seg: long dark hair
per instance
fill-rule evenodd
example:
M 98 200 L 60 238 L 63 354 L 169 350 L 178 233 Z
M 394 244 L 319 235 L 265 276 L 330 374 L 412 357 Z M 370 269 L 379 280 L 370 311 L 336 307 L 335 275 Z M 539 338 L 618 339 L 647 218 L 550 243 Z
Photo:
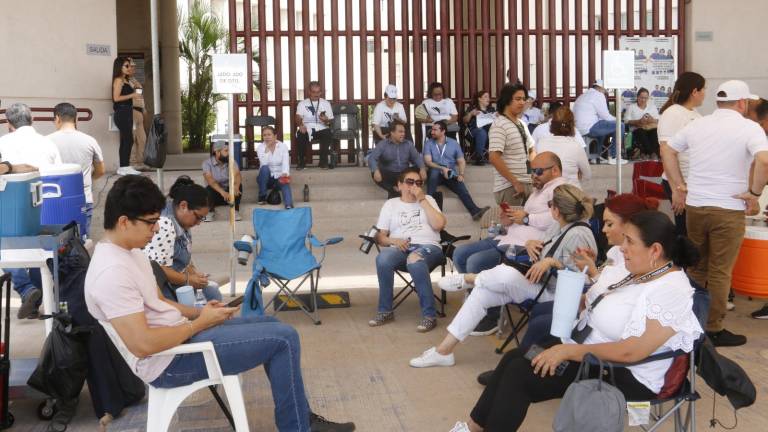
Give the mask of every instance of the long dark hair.
M 678 235 L 674 225 L 667 215 L 658 211 L 643 211 L 632 215 L 627 222 L 638 228 L 641 240 L 646 247 L 650 247 L 653 243 L 659 243 L 663 249 L 665 257 L 670 260 L 677 266 L 685 268 L 694 265 L 699 261 L 700 257 L 699 251 L 696 247 L 687 237 Z
M 122 70 L 123 63 L 130 60 L 130 58 L 125 56 L 118 56 L 113 63 L 113 73 L 112 77 L 114 81 L 115 78 L 120 78 L 124 77 Z
M 484 90 L 480 90 L 472 97 L 470 106 L 474 108 L 478 108 L 479 110 L 479 100 L 484 94 L 488 93 L 490 97 L 490 92 L 486 90 L 482 89 Z M 489 105 L 490 107 L 490 103 L 489 101 Z
M 182 201 L 186 201 L 189 210 L 194 210 L 205 207 L 209 207 L 208 194 L 205 188 L 200 185 L 195 183 L 189 176 L 184 175 L 177 177 L 177 179 L 171 187 L 168 195 L 173 201 L 174 207 L 178 207 Z
M 662 114 L 666 109 L 675 104 L 684 104 L 689 100 L 692 94 L 693 90 L 701 90 L 705 87 L 706 81 L 703 76 L 695 72 L 688 71 L 681 74 L 676 81 L 672 92 L 667 101 L 660 110 Z

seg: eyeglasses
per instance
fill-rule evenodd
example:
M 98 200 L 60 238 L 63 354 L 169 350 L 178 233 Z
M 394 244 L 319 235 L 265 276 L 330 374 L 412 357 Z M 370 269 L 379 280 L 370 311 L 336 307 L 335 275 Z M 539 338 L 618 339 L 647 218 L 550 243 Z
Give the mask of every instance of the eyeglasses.
M 158 224 L 160 218 L 148 219 L 141 218 L 139 217 L 133 218 L 150 226 L 154 226 L 157 224 Z
M 532 174 L 536 176 L 542 176 L 545 171 L 550 169 L 554 167 L 554 165 L 551 166 L 542 168 L 533 168 L 532 170 Z
M 206 216 L 199 215 L 195 210 L 191 210 L 191 211 L 195 217 L 197 222 L 198 222 L 202 221 L 205 217 Z
M 414 184 L 420 187 L 424 184 L 423 180 L 417 180 L 409 178 L 408 178 L 404 180 L 404 183 L 410 186 L 414 185 Z

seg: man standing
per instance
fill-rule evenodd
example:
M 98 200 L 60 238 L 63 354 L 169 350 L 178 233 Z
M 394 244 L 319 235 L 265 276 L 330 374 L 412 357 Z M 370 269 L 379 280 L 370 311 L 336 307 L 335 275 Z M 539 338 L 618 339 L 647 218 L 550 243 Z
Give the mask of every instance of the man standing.
M 611 138 L 608 163 L 612 164 L 616 164 L 616 138 L 615 134 L 616 128 L 616 119 L 608 110 L 606 98 L 606 91 L 603 87 L 603 80 L 596 80 L 592 87 L 577 98 L 574 104 L 573 109 L 577 129 L 581 135 L 587 135 L 597 139 L 598 149 L 600 152 L 604 147 L 606 139 Z M 622 123 L 622 134 L 625 130 L 625 126 Z M 622 164 L 628 163 L 626 160 L 622 160 Z
M 60 154 L 56 146 L 52 141 L 36 132 L 32 125 L 32 116 L 30 108 L 26 105 L 21 103 L 15 103 L 8 107 L 5 114 L 7 119 L 9 134 L 0 138 L 0 159 L 4 160 L 13 165 L 20 164 L 26 164 L 41 168 L 62 163 Z M 39 269 L 18 269 L 3 269 L 11 274 L 14 289 L 21 297 L 22 303 L 17 313 L 17 318 L 22 319 L 27 318 L 36 319 L 42 295 Z
M 519 206 L 523 204 L 531 192 L 530 164 L 527 156 L 534 143 L 529 141 L 525 126 L 520 119 L 524 110 L 527 93 L 526 87 L 519 83 L 504 85 L 500 91 L 497 103 L 497 109 L 500 114 L 493 122 L 489 132 L 489 161 L 494 167 L 494 182 L 493 191 L 497 205 L 505 202 L 513 206 Z
M 471 215 L 473 220 L 479 220 L 489 207 L 480 208 L 474 203 L 464 182 L 466 163 L 463 153 L 458 143 L 453 139 L 446 136 L 447 123 L 443 120 L 432 123 L 432 138 L 426 142 L 423 152 L 425 165 L 429 168 L 427 180 L 427 193 L 434 198 L 439 185 L 444 185 L 457 194 L 462 203 Z
M 697 267 L 687 270 L 691 277 L 710 292 L 711 300 L 706 332 L 715 346 L 738 346 L 746 343 L 746 336 L 733 334 L 723 327 L 731 281 L 731 274 L 745 233 L 745 214 L 752 215 L 758 212 L 758 199 L 768 179 L 768 141 L 764 132 L 756 123 L 745 118 L 748 110 L 748 100 L 757 100 L 744 82 L 733 80 L 721 84 L 716 94 L 718 108 L 712 114 L 692 121 L 669 141 L 663 143 L 661 151 L 664 168 L 672 188 L 672 202 L 674 210 L 685 207 L 688 237 L 699 248 L 702 258 Z M 686 186 L 678 162 L 678 152 L 688 151 L 690 158 L 690 173 Z M 750 165 L 754 170 L 750 181 Z
M 380 187 L 388 192 L 388 200 L 400 195 L 395 186 L 402 171 L 410 166 L 416 166 L 420 169 L 422 179 L 426 178 L 424 161 L 412 142 L 405 139 L 406 132 L 405 123 L 395 118 L 390 124 L 389 137 L 384 139 L 379 142 L 369 156 L 369 166 L 371 170 L 374 182 Z
M 333 143 L 332 133 L 329 127 L 333 119 L 333 114 L 331 104 L 321 97 L 322 89 L 319 81 L 310 81 L 308 88 L 309 97 L 298 104 L 296 114 L 298 129 L 296 133 L 297 169 L 304 169 L 306 164 L 305 158 L 308 151 L 311 153 L 310 141 L 319 139 L 320 151 L 319 168 L 324 169 L 329 169 L 329 151 Z
M 202 167 L 204 178 L 207 184 L 207 188 L 209 195 L 209 202 L 210 210 L 203 220 L 206 222 L 210 222 L 214 220 L 214 210 L 216 206 L 229 205 L 231 198 L 231 194 L 229 190 L 229 150 L 225 141 L 220 140 L 213 143 L 214 150 L 214 154 L 203 162 Z M 242 220 L 239 210 L 242 193 L 241 174 L 236 163 L 234 166 L 235 214 L 235 220 L 238 221 Z
M 93 208 L 92 181 L 102 176 L 105 172 L 102 150 L 94 138 L 76 129 L 76 109 L 72 104 L 64 102 L 54 106 L 54 121 L 57 131 L 47 136 L 55 143 L 60 153 L 63 162 L 79 165 L 82 172 L 87 215 L 85 233 L 89 232 Z

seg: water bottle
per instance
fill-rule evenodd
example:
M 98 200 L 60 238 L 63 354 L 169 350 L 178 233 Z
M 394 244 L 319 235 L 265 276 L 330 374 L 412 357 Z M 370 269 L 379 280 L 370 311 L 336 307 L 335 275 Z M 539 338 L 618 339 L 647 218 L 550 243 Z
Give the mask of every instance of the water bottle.
M 359 249 L 362 253 L 368 254 L 373 246 L 374 242 L 363 238 L 363 241 Z M 378 232 L 379 231 L 377 227 L 373 226 L 364 234 L 364 236 L 374 239 Z
M 309 202 L 309 188 L 308 184 L 305 184 L 303 190 L 303 201 L 305 202 Z
M 195 298 L 194 307 L 198 308 L 202 308 L 206 305 L 207 301 L 204 296 L 203 291 L 202 289 L 197 289 L 199 290 L 196 290 Z
M 239 264 L 242 265 L 246 265 L 248 260 L 251 253 L 246 250 L 240 250 L 242 251 L 238 251 L 238 254 L 237 259 Z M 242 236 L 241 241 L 244 242 L 251 244 L 254 240 L 251 236 L 246 234 L 246 235 Z
M 492 220 L 487 229 L 487 233 L 490 238 L 494 237 L 500 234 L 499 227 L 501 225 L 496 223 Z

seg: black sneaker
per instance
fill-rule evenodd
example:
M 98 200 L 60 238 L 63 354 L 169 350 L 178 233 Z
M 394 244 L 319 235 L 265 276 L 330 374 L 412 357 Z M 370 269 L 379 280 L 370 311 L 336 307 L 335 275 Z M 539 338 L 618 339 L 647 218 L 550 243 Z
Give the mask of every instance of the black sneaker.
M 356 427 L 353 422 L 341 423 L 332 422 L 317 414 L 310 412 L 310 432 L 350 432 L 355 431 Z
M 34 288 L 22 299 L 22 303 L 17 313 L 17 319 L 25 319 L 38 312 L 38 303 L 42 297 L 42 292 L 39 288 Z
M 715 347 L 729 347 L 740 346 L 746 344 L 747 340 L 746 336 L 733 334 L 729 330 L 724 329 L 718 332 L 706 332 L 707 336 L 709 337 Z
M 480 220 L 483 216 L 490 208 L 489 206 L 486 206 L 477 211 L 474 215 L 473 213 L 472 216 L 473 221 L 475 221 Z
M 477 378 L 478 383 L 484 386 L 487 386 L 493 374 L 494 370 L 489 370 L 478 375 Z
M 498 319 L 489 318 L 487 314 L 469 335 L 474 336 L 486 336 L 490 335 L 494 333 L 498 330 Z
M 762 308 L 756 311 L 751 313 L 752 318 L 757 319 L 768 319 L 768 303 L 766 303 Z

